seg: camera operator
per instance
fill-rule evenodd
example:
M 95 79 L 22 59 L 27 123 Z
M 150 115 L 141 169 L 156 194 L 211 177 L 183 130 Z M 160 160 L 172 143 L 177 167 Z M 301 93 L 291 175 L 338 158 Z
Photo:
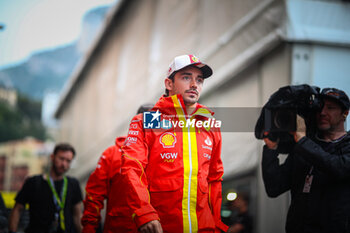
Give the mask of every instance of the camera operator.
M 278 140 L 275 142 L 268 138 L 268 132 L 265 133 L 262 164 L 263 179 L 266 191 L 269 197 L 276 197 L 289 190 L 291 191 L 291 204 L 287 215 L 286 230 L 287 233 L 343 233 L 350 232 L 350 132 L 345 131 L 345 122 L 349 111 L 350 103 L 348 96 L 342 91 L 334 88 L 326 88 L 321 91 L 320 97 L 323 103 L 321 110 L 316 114 L 317 132 L 314 136 L 306 136 L 306 127 L 304 119 L 298 115 L 297 118 L 297 130 L 291 133 L 294 137 L 296 143 L 294 147 L 283 164 L 279 163 L 277 147 L 278 147 Z

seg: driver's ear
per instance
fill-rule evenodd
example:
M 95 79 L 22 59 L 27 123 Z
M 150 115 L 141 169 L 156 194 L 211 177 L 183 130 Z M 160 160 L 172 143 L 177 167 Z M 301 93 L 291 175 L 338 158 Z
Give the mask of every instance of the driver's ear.
M 348 115 L 349 111 L 350 110 L 347 110 L 343 112 L 344 121 L 345 121 Z
M 173 83 L 174 84 L 172 80 L 168 78 L 167 77 L 164 81 L 166 89 L 169 91 L 172 91 L 173 89 L 173 85 L 174 87 Z

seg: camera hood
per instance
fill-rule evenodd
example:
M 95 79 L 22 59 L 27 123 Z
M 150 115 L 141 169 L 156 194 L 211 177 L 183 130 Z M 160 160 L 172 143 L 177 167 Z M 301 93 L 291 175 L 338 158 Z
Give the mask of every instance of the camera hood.
M 321 106 L 321 102 L 319 98 L 320 88 L 316 86 L 310 86 L 306 84 L 300 85 L 290 85 L 282 87 L 272 94 L 267 102 L 261 110 L 260 115 L 256 123 L 255 128 L 255 137 L 258 139 L 264 139 L 264 132 L 269 132 L 269 137 L 276 140 L 279 139 L 283 141 L 288 141 L 288 144 L 292 139 L 294 143 L 293 137 L 290 137 L 289 131 L 294 131 L 290 128 L 280 128 L 276 123 L 275 117 L 278 117 L 278 111 L 286 111 L 295 112 L 295 115 L 298 114 L 302 116 L 305 120 L 309 119 L 311 114 L 318 110 Z M 295 125 L 295 118 L 290 117 L 291 120 L 290 125 Z

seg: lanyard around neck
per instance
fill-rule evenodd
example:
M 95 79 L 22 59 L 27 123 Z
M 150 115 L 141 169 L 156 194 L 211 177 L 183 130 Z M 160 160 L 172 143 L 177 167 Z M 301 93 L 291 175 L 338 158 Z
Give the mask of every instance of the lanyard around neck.
M 54 183 L 51 176 L 50 176 L 48 172 L 47 177 L 47 181 L 54 196 L 55 203 L 60 207 L 59 213 L 60 217 L 60 225 L 63 231 L 64 229 L 65 231 L 64 214 L 64 208 L 66 199 L 68 182 L 66 176 L 63 177 L 63 188 L 61 192 L 61 199 L 58 195 L 56 190 L 54 186 Z

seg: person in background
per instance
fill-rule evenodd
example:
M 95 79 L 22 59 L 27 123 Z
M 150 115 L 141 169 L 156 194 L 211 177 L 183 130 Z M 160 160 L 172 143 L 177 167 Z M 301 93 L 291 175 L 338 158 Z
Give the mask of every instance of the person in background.
M 231 214 L 224 222 L 229 225 L 228 233 L 252 233 L 253 224 L 251 215 L 249 213 L 249 198 L 248 194 L 243 193 L 239 193 L 236 199 L 227 203 L 229 211 L 230 210 L 231 210 Z
M 18 193 L 15 199 L 16 203 L 10 215 L 9 226 L 9 232 L 16 232 L 21 213 L 27 203 L 29 206 L 29 212 L 30 220 L 25 232 L 28 233 L 81 233 L 81 227 L 80 220 L 82 213 L 82 195 L 79 183 L 76 179 L 65 175 L 69 169 L 72 161 L 75 156 L 75 149 L 70 145 L 66 143 L 62 143 L 56 145 L 51 156 L 51 166 L 48 173 L 34 176 L 27 178 L 22 188 Z
M 0 233 L 7 232 L 5 231 L 8 227 L 8 218 L 7 211 L 1 192 L 0 194 Z
M 323 102 L 323 106 L 316 115 L 317 135 L 306 136 L 306 127 L 304 119 L 297 115 L 297 130 L 293 133 L 296 144 L 284 163 L 280 164 L 277 151 L 278 141 L 273 141 L 267 138 L 264 139 L 266 145 L 263 149 L 262 167 L 264 186 L 269 197 L 276 197 L 287 191 L 291 191 L 291 202 L 287 216 L 286 229 L 286 233 L 298 233 L 302 232 L 315 233 L 341 233 L 350 232 L 350 133 L 345 131 L 345 122 L 349 112 L 350 104 L 349 98 L 344 91 L 334 88 L 325 88 L 320 92 L 320 97 Z
M 86 192 L 86 196 L 84 202 L 84 213 L 81 221 L 83 226 L 82 233 L 95 233 L 101 224 L 101 217 L 100 213 L 104 206 L 104 200 L 107 200 L 106 209 L 106 214 L 105 223 L 103 229 L 103 233 L 124 232 L 136 232 L 137 230 L 130 216 L 128 218 L 126 202 L 123 196 L 125 194 L 120 188 L 119 184 L 120 180 L 121 158 L 121 148 L 125 141 L 126 137 L 117 137 L 115 141 L 115 145 L 111 146 L 105 150 L 100 158 L 96 168 L 90 176 L 85 188 Z M 149 104 L 144 104 L 138 109 L 137 114 L 143 113 L 145 111 L 149 111 L 153 105 Z

